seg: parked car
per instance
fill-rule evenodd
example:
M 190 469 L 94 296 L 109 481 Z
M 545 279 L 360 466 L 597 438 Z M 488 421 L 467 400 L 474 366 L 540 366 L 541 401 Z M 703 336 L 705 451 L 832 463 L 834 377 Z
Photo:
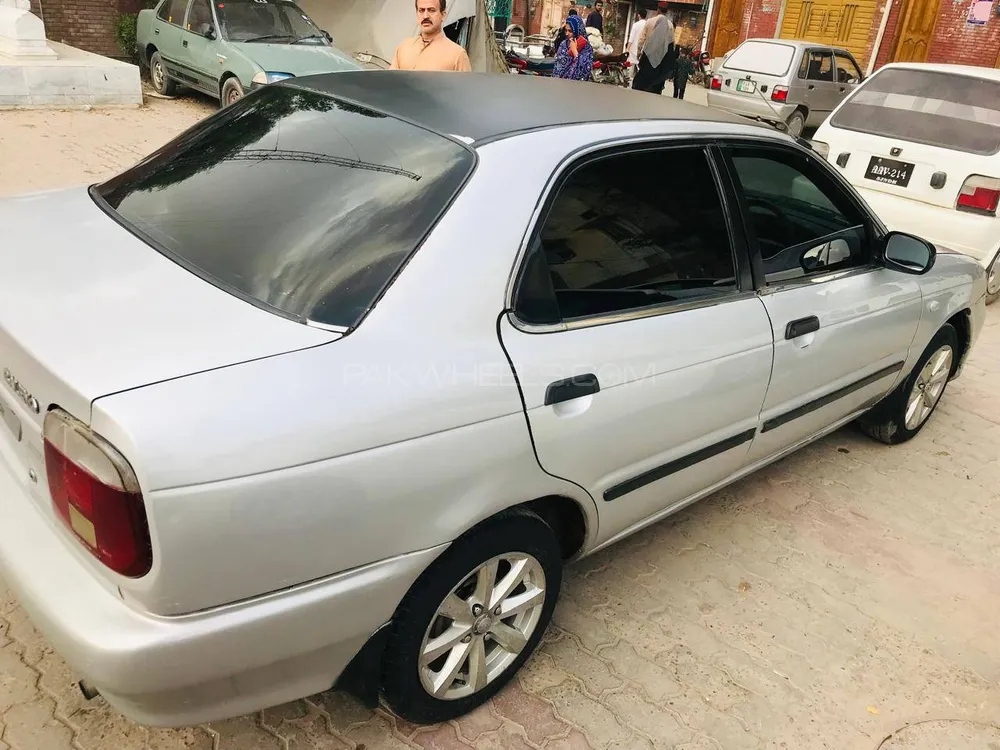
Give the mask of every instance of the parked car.
M 830 113 L 863 79 L 861 70 L 849 50 L 809 42 L 772 39 L 749 39 L 728 54 L 713 77 L 707 97 L 709 105 L 740 115 L 779 125 L 796 137 L 806 128 L 818 126 Z
M 1000 204 L 1000 70 L 969 66 L 898 63 L 881 68 L 842 103 L 816 133 L 819 148 L 864 197 L 889 227 L 912 231 L 979 259 L 988 270 L 988 305 L 1000 298 L 1000 218 L 996 215 Z
M 594 553 L 853 420 L 887 444 L 918 435 L 973 346 L 984 320 L 985 273 L 977 261 L 884 227 L 850 185 L 821 157 L 775 129 L 688 103 L 603 85 L 580 97 L 579 84 L 526 77 L 368 71 L 295 79 L 266 86 L 202 122 L 131 168 L 96 186 L 0 200 L 5 273 L 0 278 L 0 403 L 0 573 L 35 624 L 95 692 L 137 722 L 159 725 L 190 724 L 248 712 L 339 686 L 416 722 L 440 721 L 467 712 L 500 690 L 535 650 L 556 605 L 564 563 Z
M 292 77 L 321 73 L 363 69 L 362 65 L 334 46 L 332 37 L 316 25 L 295 3 L 288 0 L 230 0 L 214 3 L 209 0 L 161 0 L 154 9 L 140 11 L 137 19 L 136 52 L 141 64 L 149 69 L 154 88 L 163 95 L 172 96 L 180 84 L 220 99 L 223 106 L 237 102 L 249 90 Z

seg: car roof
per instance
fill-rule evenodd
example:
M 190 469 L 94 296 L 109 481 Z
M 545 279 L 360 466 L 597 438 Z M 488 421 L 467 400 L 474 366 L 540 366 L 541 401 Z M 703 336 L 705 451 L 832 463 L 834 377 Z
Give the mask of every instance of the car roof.
M 755 38 L 747 38 L 743 43 L 752 42 L 778 44 L 800 48 L 804 47 L 819 48 L 842 50 L 846 51 L 846 48 L 835 44 L 828 44 L 803 40 L 778 38 Z
M 386 70 L 340 72 L 289 79 L 271 85 L 296 87 L 330 95 L 415 124 L 429 130 L 475 144 L 499 139 L 528 131 L 586 123 L 660 120 L 664 122 L 697 121 L 745 126 L 759 123 L 715 109 L 684 101 L 615 86 L 534 76 L 481 73 L 423 72 Z
M 901 62 L 883 65 L 879 70 L 890 69 L 910 69 L 944 73 L 954 75 L 988 79 L 1000 82 L 1000 69 L 976 66 L 949 64 Z

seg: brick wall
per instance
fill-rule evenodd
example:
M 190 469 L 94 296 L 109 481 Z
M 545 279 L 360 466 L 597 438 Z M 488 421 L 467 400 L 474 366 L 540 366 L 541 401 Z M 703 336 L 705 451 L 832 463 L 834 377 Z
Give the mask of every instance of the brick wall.
M 43 19 L 48 39 L 76 47 L 94 53 L 112 57 L 122 56 L 115 37 L 115 23 L 121 8 L 127 12 L 136 12 L 131 6 L 139 4 L 138 0 L 32 0 L 32 11 Z
M 749 38 L 772 38 L 776 36 L 778 19 L 781 8 L 781 0 L 744 0 L 744 13 L 739 42 L 744 41 Z

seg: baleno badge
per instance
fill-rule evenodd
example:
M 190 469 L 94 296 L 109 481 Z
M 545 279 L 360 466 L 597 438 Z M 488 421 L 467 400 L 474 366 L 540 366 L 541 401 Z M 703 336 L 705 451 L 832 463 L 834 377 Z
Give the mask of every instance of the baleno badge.
M 40 406 L 39 402 L 30 392 L 26 390 L 12 374 L 10 370 L 5 368 L 3 374 L 4 379 L 11 391 L 31 410 L 36 414 L 40 413 Z

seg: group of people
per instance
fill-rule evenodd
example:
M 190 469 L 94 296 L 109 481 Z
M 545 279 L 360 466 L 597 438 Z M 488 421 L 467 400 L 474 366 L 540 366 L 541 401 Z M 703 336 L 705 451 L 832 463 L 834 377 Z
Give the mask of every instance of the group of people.
M 688 78 L 694 67 L 688 54 L 680 54 L 675 43 L 674 25 L 667 12 L 667 3 L 660 1 L 652 15 L 640 7 L 627 46 L 633 72 L 632 89 L 662 94 L 668 79 L 673 79 L 675 98 L 683 98 Z M 470 71 L 472 66 L 465 48 L 449 40 L 442 30 L 447 10 L 447 0 L 415 0 L 420 35 L 401 42 L 390 65 L 392 69 Z M 552 76 L 572 80 L 591 80 L 595 56 L 594 48 L 588 38 L 588 26 L 603 34 L 603 0 L 597 0 L 585 22 L 575 9 L 571 9 L 564 25 L 555 39 L 556 55 Z

